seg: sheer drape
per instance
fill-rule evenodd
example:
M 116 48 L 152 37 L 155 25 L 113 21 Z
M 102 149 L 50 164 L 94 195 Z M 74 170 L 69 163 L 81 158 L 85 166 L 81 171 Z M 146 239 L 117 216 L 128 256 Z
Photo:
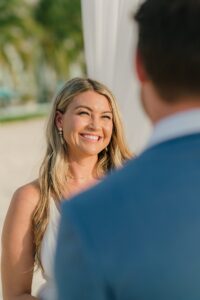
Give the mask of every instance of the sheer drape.
M 136 152 L 141 149 L 146 142 L 150 127 L 149 123 L 141 108 L 139 100 L 138 84 L 133 70 L 134 66 L 134 53 L 136 38 L 136 29 L 133 21 L 132 14 L 139 0 L 82 0 L 82 14 L 84 38 L 86 63 L 88 76 L 92 78 L 100 81 L 107 85 L 114 93 L 117 98 L 119 106 L 121 110 L 128 142 L 132 149 Z

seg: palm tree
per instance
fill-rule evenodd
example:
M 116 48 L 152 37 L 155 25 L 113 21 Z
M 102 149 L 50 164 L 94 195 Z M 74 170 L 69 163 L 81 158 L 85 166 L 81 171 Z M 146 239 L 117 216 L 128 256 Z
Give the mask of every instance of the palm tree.
M 83 41 L 81 29 L 81 7 L 80 0 L 33 0 L 0 0 L 0 26 L 1 30 L 0 41 L 0 85 L 12 89 L 16 89 L 22 100 L 33 98 L 42 101 L 50 99 L 52 94 L 54 94 L 57 82 L 65 80 L 69 75 L 69 71 L 71 63 L 79 61 L 83 64 L 82 53 L 83 45 Z
M 1 29 L 0 42 L 0 61 L 1 69 L 3 74 L 0 74 L 1 81 L 0 84 L 8 87 L 12 89 L 17 89 L 18 93 L 23 96 L 26 94 L 25 90 L 26 84 L 24 81 L 28 76 L 24 76 L 25 72 L 32 69 L 34 65 L 34 61 L 33 57 L 34 49 L 33 45 L 37 44 L 37 40 L 34 36 L 34 34 L 39 32 L 39 28 L 34 20 L 30 14 L 29 7 L 25 1 L 19 0 L 1 0 L 0 5 L 0 25 Z M 30 32 L 35 33 L 30 36 Z
M 43 0 L 39 1 L 35 11 L 35 17 L 44 30 L 44 34 L 42 38 L 41 43 L 46 61 L 55 68 L 60 78 L 66 77 L 69 71 L 69 65 L 73 62 L 80 59 L 81 54 L 83 50 L 83 42 L 81 20 L 81 5 L 80 0 L 56 0 L 58 1 L 50 0 Z

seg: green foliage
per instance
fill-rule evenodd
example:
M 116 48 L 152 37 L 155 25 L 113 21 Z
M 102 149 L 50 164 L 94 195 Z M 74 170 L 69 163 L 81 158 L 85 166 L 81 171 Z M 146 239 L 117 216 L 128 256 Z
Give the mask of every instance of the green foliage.
M 80 0 L 45 0 L 41 0 L 38 5 L 35 11 L 35 16 L 36 20 L 40 23 L 45 31 L 45 34 L 50 37 L 52 43 L 58 48 L 61 44 L 68 52 L 70 56 L 70 59 L 75 59 L 83 47 L 83 43 L 81 31 L 81 5 Z
M 40 26 L 42 33 L 40 40 L 41 51 L 40 60 L 45 61 L 56 71 L 59 82 L 60 81 L 66 80 L 67 75 L 69 74 L 69 69 L 71 63 L 78 62 L 82 63 L 81 59 L 81 55 L 83 47 L 83 42 L 81 26 L 81 7 L 80 0 L 75 0 L 71 1 L 67 0 L 59 0 L 55 1 L 51 0 L 40 0 L 35 8 L 34 13 L 34 17 L 36 21 Z
M 80 0 L 56 0 L 58 1 L 52 0 L 41 0 L 38 5 L 36 12 L 36 18 L 40 23 L 48 28 L 60 39 L 65 39 L 68 34 L 72 34 L 77 31 L 81 31 L 81 13 Z
M 52 94 L 54 94 L 57 83 L 66 79 L 69 75 L 70 65 L 78 62 L 83 65 L 82 51 L 83 49 L 83 41 L 81 25 L 81 5 L 80 0 L 38 0 L 34 1 L 24 0 L 0 0 L 0 26 L 1 30 L 0 39 L 0 87 L 3 86 L 16 90 L 21 95 L 21 99 L 33 99 L 36 97 L 42 101 L 46 101 L 46 99 L 50 99 Z M 3 76 L 7 73 L 7 77 Z

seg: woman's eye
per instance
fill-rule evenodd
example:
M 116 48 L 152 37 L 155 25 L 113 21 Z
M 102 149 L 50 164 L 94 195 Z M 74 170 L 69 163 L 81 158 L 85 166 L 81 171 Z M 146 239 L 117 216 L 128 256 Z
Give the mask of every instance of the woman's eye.
M 88 115 L 90 114 L 86 111 L 81 111 L 77 114 L 82 115 Z
M 111 120 L 111 116 L 107 115 L 103 115 L 102 117 L 106 119 L 107 119 Z

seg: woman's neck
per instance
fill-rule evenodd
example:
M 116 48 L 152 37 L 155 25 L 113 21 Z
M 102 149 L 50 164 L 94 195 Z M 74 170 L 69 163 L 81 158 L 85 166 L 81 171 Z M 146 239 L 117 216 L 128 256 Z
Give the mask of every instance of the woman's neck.
M 96 168 L 96 166 L 98 158 L 96 157 L 92 158 L 78 159 L 69 159 L 69 169 L 67 174 L 66 175 L 68 181 L 85 182 L 97 179 Z

